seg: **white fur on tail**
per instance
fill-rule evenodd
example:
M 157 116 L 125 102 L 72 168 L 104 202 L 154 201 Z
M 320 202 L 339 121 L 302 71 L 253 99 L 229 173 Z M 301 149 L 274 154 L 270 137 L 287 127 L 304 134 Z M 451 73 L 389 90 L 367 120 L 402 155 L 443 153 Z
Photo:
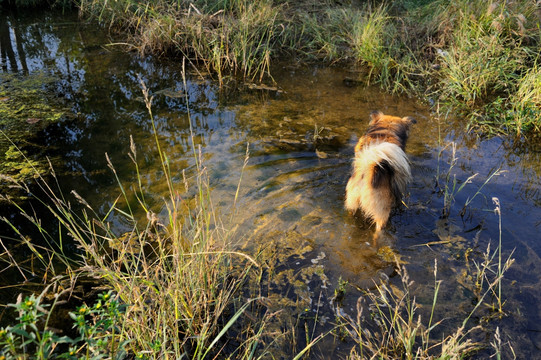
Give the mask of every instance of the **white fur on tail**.
M 351 177 L 348 182 L 346 189 L 346 197 L 345 206 L 348 211 L 355 212 L 358 208 L 362 209 L 366 216 L 372 219 L 376 224 L 378 231 L 387 221 L 395 199 L 391 188 L 397 189 L 400 193 L 404 193 L 407 184 L 411 179 L 411 171 L 407 157 L 403 150 L 397 145 L 386 142 L 382 142 L 369 145 L 356 153 L 353 165 L 354 169 Z M 391 187 L 385 185 L 374 188 L 372 185 L 373 168 L 380 165 L 385 160 L 394 171 Z

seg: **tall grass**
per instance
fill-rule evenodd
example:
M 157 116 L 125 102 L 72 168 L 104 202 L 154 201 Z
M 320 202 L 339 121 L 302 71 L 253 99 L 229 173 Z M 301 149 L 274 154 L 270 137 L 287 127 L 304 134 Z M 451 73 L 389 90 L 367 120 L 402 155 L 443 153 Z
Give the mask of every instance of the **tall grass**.
M 531 77 L 535 72 L 537 57 L 539 50 L 540 19 L 536 13 L 537 9 L 534 2 L 526 1 L 501 2 L 487 1 L 434 1 L 423 10 L 433 12 L 425 22 L 426 32 L 433 35 L 432 46 L 437 64 L 436 71 L 427 68 L 430 77 L 437 79 L 429 89 L 441 102 L 469 120 L 468 127 L 487 134 L 514 133 L 519 135 L 539 128 L 539 120 L 530 116 L 529 109 L 533 81 Z M 523 105 L 527 105 L 522 114 L 520 110 Z
M 408 74 L 414 72 L 417 65 L 413 60 L 409 51 L 402 53 L 403 45 L 401 30 L 397 25 L 394 17 L 390 15 L 388 7 L 384 5 L 374 6 L 370 3 L 359 6 L 329 7 L 315 12 L 303 12 L 300 7 L 290 23 L 288 36 L 294 39 L 289 42 L 291 52 L 300 52 L 310 58 L 320 58 L 331 63 L 352 63 L 363 70 L 363 79 L 367 83 L 376 83 L 393 92 L 402 92 L 410 90 L 413 85 Z
M 206 170 L 201 164 L 200 154 L 194 146 L 194 151 L 197 170 L 192 180 L 187 179 L 196 189 L 194 201 L 183 200 L 182 190 L 175 188 L 169 170 L 167 157 L 159 150 L 163 173 L 170 188 L 169 196 L 164 200 L 163 209 L 152 209 L 144 200 L 143 190 L 138 185 L 129 190 L 123 185 L 108 157 L 108 166 L 118 181 L 120 194 L 106 214 L 100 214 L 75 192 L 67 196 L 44 181 L 39 182 L 40 191 L 49 197 L 40 199 L 59 224 L 59 235 L 68 237 L 79 247 L 80 260 L 69 259 L 53 245 L 48 250 L 33 246 L 23 233 L 18 232 L 21 238 L 42 261 L 46 269 L 55 258 L 63 260 L 74 280 L 81 275 L 91 276 L 118 295 L 120 302 L 127 305 L 119 328 L 118 341 L 127 343 L 126 349 L 135 355 L 146 358 L 181 358 L 202 359 L 217 356 L 227 342 L 226 337 L 238 336 L 239 345 L 235 351 L 241 358 L 250 359 L 256 356 L 255 351 L 262 328 L 252 325 L 260 322 L 249 322 L 242 330 L 232 331 L 234 325 L 254 300 L 246 301 L 241 297 L 241 289 L 248 275 L 257 264 L 253 258 L 232 249 L 232 232 L 220 219 L 212 203 Z M 48 232 L 37 215 L 20 208 L 21 212 L 52 242 L 55 235 Z M 127 231 L 113 229 L 108 220 L 111 214 L 132 228 Z M 154 125 L 149 92 L 144 87 L 143 92 L 151 121 Z M 138 173 L 136 146 L 132 143 L 130 154 Z M 140 212 L 146 213 L 146 220 L 140 220 Z M 79 206 L 72 205 L 69 198 L 78 202 Z M 130 201 L 135 194 L 136 202 Z M 2 219 L 9 224 L 10 219 Z M 157 142 L 157 134 L 153 127 Z
M 143 54 L 180 55 L 217 77 L 221 84 L 231 75 L 239 75 L 242 79 L 252 81 L 272 80 L 271 65 L 286 56 L 288 61 L 307 62 L 317 60 L 332 64 L 340 62 L 361 69 L 359 77 L 369 83 L 377 83 L 387 90 L 423 96 L 447 106 L 467 119 L 467 128 L 490 134 L 526 134 L 540 131 L 540 120 L 537 115 L 539 86 L 538 56 L 541 42 L 541 20 L 536 2 L 529 0 L 506 1 L 428 0 L 417 2 L 406 0 L 378 3 L 365 3 L 304 0 L 300 1 L 197 0 L 193 1 L 77 0 L 81 14 L 96 19 L 111 28 L 127 31 L 126 44 Z M 30 4 L 34 1 L 21 1 Z
M 433 301 L 428 320 L 423 323 L 415 297 L 410 292 L 413 284 L 404 268 L 398 265 L 398 269 L 402 284 L 402 290 L 393 290 L 385 284 L 377 284 L 375 291 L 366 293 L 364 298 L 358 298 L 356 318 L 347 318 L 347 331 L 355 338 L 358 345 L 353 348 L 348 358 L 352 360 L 372 358 L 383 359 L 429 359 L 436 358 L 455 359 L 460 358 L 477 349 L 478 345 L 467 336 L 478 328 L 467 329 L 464 324 L 441 340 L 432 341 L 431 336 L 435 328 L 441 324 L 441 320 L 436 322 L 434 317 L 441 281 L 437 280 L 437 262 L 434 266 L 434 290 Z M 368 309 L 372 321 L 368 321 L 364 313 Z
M 274 5 L 271 0 L 253 2 L 249 0 L 176 2 L 157 0 L 142 2 L 129 0 L 117 1 L 83 0 L 80 4 L 81 11 L 94 17 L 105 24 L 129 29 L 134 37 L 131 42 L 142 54 L 151 53 L 163 54 L 180 53 L 195 64 L 203 65 L 209 72 L 217 75 L 218 79 L 222 84 L 225 74 L 240 71 L 244 78 L 253 79 L 269 75 L 270 61 L 274 46 L 274 41 L 281 28 L 278 18 L 280 7 Z
M 541 130 L 541 107 L 541 68 L 537 62 L 526 72 L 523 77 L 518 80 L 517 91 L 511 95 L 510 100 L 511 107 L 507 117 L 507 126 L 515 131 L 519 135 L 523 132 L 530 132 L 539 133 Z
M 441 148 L 438 154 L 438 169 L 436 177 L 436 185 L 443 197 L 443 205 L 441 217 L 445 218 L 449 217 L 452 205 L 456 202 L 456 197 L 467 185 L 472 183 L 474 179 L 480 174 L 476 173 L 470 176 L 465 181 L 459 181 L 453 173 L 453 170 L 457 164 L 458 160 L 456 153 L 456 143 L 452 142 Z M 481 191 L 495 176 L 498 176 L 507 171 L 499 168 L 489 174 L 473 195 L 468 197 L 464 203 L 460 212 L 461 216 L 465 214 L 466 210 L 476 197 L 483 195 Z M 449 169 L 444 173 L 440 175 L 439 164 L 443 153 L 448 148 L 452 149 L 449 160 Z
M 527 0 L 499 2 L 482 0 L 468 1 L 429 0 L 421 2 L 405 0 L 375 5 L 371 2 L 363 4 L 307 1 L 293 2 L 265 0 L 253 2 L 246 0 L 200 0 L 191 2 L 155 0 L 144 2 L 129 0 L 110 1 L 102 0 L 80 0 L 80 10 L 109 25 L 129 29 L 133 36 L 130 43 L 142 53 L 170 54 L 179 52 L 195 64 L 201 64 L 222 83 L 227 75 L 236 74 L 250 80 L 272 79 L 271 64 L 284 56 L 300 61 L 320 61 L 349 64 L 361 69 L 360 78 L 369 83 L 377 83 L 389 91 L 426 96 L 452 109 L 468 120 L 468 127 L 488 134 L 513 133 L 520 135 L 540 131 L 540 120 L 536 114 L 539 72 L 537 64 L 541 35 L 541 29 L 536 2 Z
M 345 329 L 357 344 L 351 351 L 348 360 L 373 359 L 462 359 L 481 349 L 484 345 L 474 340 L 476 332 L 481 329 L 481 325 L 470 325 L 472 317 L 479 316 L 479 309 L 486 304 L 493 304 L 491 308 L 503 313 L 501 286 L 503 275 L 514 262 L 509 256 L 505 261 L 501 257 L 501 238 L 497 250 L 491 253 L 489 245 L 483 262 L 477 264 L 475 275 L 478 280 L 478 290 L 471 309 L 464 317 L 457 329 L 440 330 L 447 318 L 436 320 L 439 293 L 442 281 L 437 278 L 437 262 L 434 263 L 434 278 L 432 303 L 427 311 L 421 311 L 422 307 L 417 303 L 412 291 L 414 283 L 410 279 L 404 267 L 396 263 L 402 286 L 398 288 L 383 283 L 375 284 L 375 291 L 366 291 L 364 295 L 358 299 L 355 317 L 340 315 L 345 324 Z M 496 342 L 493 347 L 499 353 L 501 345 Z M 498 261 L 493 261 L 496 256 Z
M 441 95 L 450 101 L 456 106 L 474 108 L 491 96 L 497 95 L 505 92 L 506 88 L 513 83 L 524 64 L 524 54 L 500 34 L 490 34 L 478 21 L 465 19 L 457 31 L 456 37 L 453 41 L 454 45 L 446 51 L 442 51 L 439 57 L 443 67 L 440 73 L 442 86 Z

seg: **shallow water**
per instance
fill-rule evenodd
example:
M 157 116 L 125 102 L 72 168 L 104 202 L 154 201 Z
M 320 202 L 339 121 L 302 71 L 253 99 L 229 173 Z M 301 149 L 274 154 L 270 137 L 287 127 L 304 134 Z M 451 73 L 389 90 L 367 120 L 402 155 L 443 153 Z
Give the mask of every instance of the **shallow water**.
M 482 336 L 492 337 L 497 326 L 519 358 L 533 358 L 541 346 L 540 280 L 541 260 L 541 150 L 538 144 L 518 146 L 500 138 L 483 140 L 465 133 L 465 125 L 458 119 L 439 118 L 417 99 L 387 95 L 377 88 L 343 82 L 357 74 L 340 69 L 282 64 L 273 70 L 277 89 L 259 89 L 237 84 L 219 90 L 217 83 L 190 72 L 184 89 L 181 62 L 143 58 L 124 51 L 94 25 L 81 23 L 74 15 L 44 14 L 5 17 L 13 56 L 2 60 L 2 73 L 32 73 L 43 71 L 58 79 L 47 89 L 63 100 L 76 116 L 42 130 L 36 136 L 56 165 L 60 183 L 66 194 L 73 188 L 104 215 L 120 192 L 106 163 L 106 152 L 125 185 L 135 184 L 135 170 L 127 154 L 133 136 L 147 201 L 165 215 L 162 198 L 168 193 L 159 162 L 150 119 L 142 99 L 139 75 L 154 96 L 153 111 L 162 149 L 168 155 L 175 184 L 183 189 L 183 169 L 187 177 L 193 176 L 194 166 L 187 107 L 188 102 L 195 136 L 210 177 L 214 204 L 226 216 L 233 214 L 238 223 L 239 247 L 251 252 L 264 247 L 274 259 L 278 280 L 273 284 L 276 309 L 286 309 L 292 320 L 307 312 L 319 316 L 321 332 L 333 325 L 335 310 L 331 300 L 340 278 L 350 283 L 341 311 L 353 315 L 360 289 L 373 288 L 373 280 L 398 281 L 392 261 L 395 255 L 405 264 L 419 302 L 429 307 L 432 302 L 434 261 L 438 263 L 438 279 L 443 281 L 436 314 L 453 327 L 473 308 L 470 284 L 464 274 L 491 242 L 493 248 L 498 244 L 499 230 L 493 196 L 501 202 L 503 254 L 516 260 L 503 281 L 506 317 L 486 323 Z M 389 114 L 416 117 L 407 147 L 414 179 L 402 206 L 394 212 L 384 236 L 373 242 L 373 229 L 362 219 L 351 217 L 342 207 L 355 142 L 367 127 L 369 112 L 377 109 Z M 454 198 L 447 217 L 441 217 L 444 206 L 443 188 L 448 172 L 451 186 L 454 178 L 459 185 L 478 173 Z M 314 358 L 332 358 L 351 345 L 328 338 L 312 354 Z M 235 209 L 230 208 L 242 173 L 240 196 Z M 111 221 L 120 232 L 126 226 L 113 217 Z M 455 161 L 452 165 L 452 143 L 456 144 Z M 503 171 L 483 185 L 496 170 Z M 250 157 L 243 171 L 247 147 Z M 473 198 L 464 210 L 464 203 Z

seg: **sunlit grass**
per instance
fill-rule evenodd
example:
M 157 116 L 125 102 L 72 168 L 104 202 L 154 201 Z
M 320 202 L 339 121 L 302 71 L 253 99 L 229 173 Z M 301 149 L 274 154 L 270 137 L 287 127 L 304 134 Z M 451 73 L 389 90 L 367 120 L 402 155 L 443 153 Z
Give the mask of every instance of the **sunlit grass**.
M 434 13 L 426 21 L 427 31 L 434 33 L 435 60 L 441 68 L 430 73 L 439 81 L 434 82 L 430 90 L 440 102 L 467 120 L 468 129 L 472 129 L 489 135 L 514 133 L 520 135 L 524 132 L 536 130 L 530 121 L 539 122 L 532 119 L 526 120 L 517 110 L 517 104 L 524 104 L 521 99 L 528 98 L 526 87 L 531 89 L 531 67 L 536 68 L 540 28 L 534 3 L 525 1 L 509 2 L 459 1 L 455 2 L 435 1 L 426 7 Z
M 518 90 L 510 97 L 511 111 L 508 118 L 509 123 L 508 127 L 519 135 L 524 132 L 530 132 L 539 133 L 541 129 L 541 68 L 537 62 L 532 68 L 528 70 L 522 78 L 518 82 Z
M 475 333 L 481 331 L 481 325 L 472 324 L 472 318 L 479 315 L 480 308 L 492 303 L 501 316 L 503 311 L 501 307 L 502 301 L 501 284 L 504 274 L 514 261 L 510 258 L 501 259 L 501 241 L 495 252 L 491 252 L 489 247 L 484 261 L 478 264 L 474 275 L 478 280 L 478 293 L 471 309 L 461 321 L 456 329 L 441 330 L 447 319 L 437 319 L 438 298 L 442 281 L 437 278 L 438 266 L 436 262 L 433 269 L 434 277 L 432 303 L 427 311 L 422 311 L 422 306 L 417 303 L 413 290 L 415 284 L 409 277 L 404 267 L 397 263 L 397 269 L 401 282 L 401 288 L 393 287 L 383 283 L 375 283 L 375 290 L 366 292 L 358 299 L 355 317 L 341 316 L 346 331 L 356 342 L 348 358 L 352 360 L 369 359 L 462 359 L 483 348 L 485 345 L 475 340 Z M 497 354 L 501 351 L 501 343 L 496 342 L 492 345 Z
M 536 67 L 541 33 L 535 2 L 525 0 L 512 2 L 435 0 L 420 2 L 402 1 L 379 5 L 306 1 L 294 2 L 279 2 L 268 0 L 252 2 L 246 0 L 220 1 L 167 2 L 162 0 L 139 2 L 131 0 L 114 1 L 84 0 L 79 5 L 82 12 L 90 15 L 111 26 L 129 29 L 133 37 L 130 43 L 142 53 L 181 54 L 195 64 L 202 65 L 222 83 L 230 75 L 239 75 L 251 81 L 272 80 L 271 65 L 276 61 L 284 58 L 307 62 L 322 60 L 329 64 L 342 63 L 359 70 L 359 78 L 367 83 L 375 83 L 392 92 L 427 96 L 467 118 L 467 127 L 488 134 L 509 133 L 521 134 L 539 131 L 539 120 L 533 112 L 537 103 L 531 102 L 532 80 L 535 72 L 528 69 Z
M 80 2 L 80 8 L 83 13 L 91 15 L 107 25 L 129 29 L 132 33 L 133 39 L 130 43 L 142 54 L 153 53 L 162 55 L 167 54 L 181 54 L 195 64 L 202 65 L 211 73 L 216 74 L 221 84 L 225 74 L 240 72 L 247 79 L 260 79 L 265 75 L 269 75 L 270 60 L 274 47 L 275 37 L 283 28 L 278 19 L 280 7 L 275 5 L 269 0 L 253 2 L 245 0 L 225 1 L 170 2 L 159 0 L 144 2 L 127 0 L 114 2 L 93 0 Z
M 143 190 L 138 185 L 128 189 L 117 175 L 114 165 L 108 157 L 108 164 L 119 185 L 120 195 L 105 214 L 101 214 L 76 193 L 65 195 L 59 186 L 54 188 L 55 181 L 46 182 L 40 178 L 37 184 L 43 196 L 34 200 L 41 202 L 58 223 L 58 233 L 51 233 L 51 229 L 41 223 L 40 214 L 28 212 L 11 201 L 31 223 L 35 225 L 49 245 L 45 247 L 36 246 L 12 224 L 13 229 L 41 262 L 46 275 L 62 277 L 51 264 L 60 261 L 73 281 L 81 275 L 95 278 L 98 285 L 104 286 L 118 294 L 119 301 L 127 305 L 117 336 L 130 352 L 145 358 L 180 358 L 203 359 L 220 353 L 228 332 L 254 300 L 244 300 L 240 293 L 249 273 L 259 265 L 255 260 L 232 247 L 233 233 L 221 220 L 212 204 L 206 171 L 197 148 L 193 148 L 197 171 L 186 183 L 195 187 L 194 202 L 184 198 L 186 189 L 177 189 L 172 181 L 166 156 L 162 153 L 158 144 L 163 171 L 170 190 L 160 209 L 152 209 L 144 200 Z M 232 332 L 241 339 L 236 352 L 245 354 L 246 359 L 255 357 L 253 349 L 264 324 L 264 318 L 250 322 L 240 331 Z M 70 258 L 62 252 L 63 237 L 67 237 L 79 247 L 79 258 Z M 124 231 L 112 228 L 109 216 L 113 216 L 129 228 Z M 152 123 L 151 98 L 143 87 L 147 107 Z M 15 186 L 22 186 L 29 194 L 35 191 L 14 179 L 7 179 Z M 133 142 L 129 154 L 137 169 L 137 154 Z M 13 263 L 23 275 L 28 271 L 13 259 Z M 10 219 L 4 218 L 5 222 L 11 225 Z M 146 219 L 139 217 L 146 213 Z M 52 170 L 52 180 L 56 179 Z

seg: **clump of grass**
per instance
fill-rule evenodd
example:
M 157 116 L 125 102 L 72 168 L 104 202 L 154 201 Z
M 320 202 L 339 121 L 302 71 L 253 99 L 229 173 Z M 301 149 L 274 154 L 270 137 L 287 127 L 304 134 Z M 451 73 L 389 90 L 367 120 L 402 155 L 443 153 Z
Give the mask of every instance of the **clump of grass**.
M 129 347 L 140 353 L 153 357 L 171 356 L 178 358 L 185 356 L 196 359 L 203 358 L 213 351 L 220 352 L 214 346 L 246 308 L 247 303 L 232 311 L 231 307 L 238 299 L 238 292 L 253 263 L 249 261 L 237 271 L 235 264 L 240 264 L 244 258 L 241 254 L 226 250 L 230 235 L 220 224 L 214 223 L 209 203 L 199 204 L 183 220 L 181 199 L 177 199 L 178 203 L 168 205 L 168 226 L 151 211 L 147 212 L 148 221 L 141 230 L 136 228 L 133 216 L 126 214 L 124 219 L 134 224 L 133 229 L 122 236 L 117 236 L 104 224 L 94 224 L 85 216 L 86 227 L 73 229 L 73 233 L 89 232 L 92 236 L 80 242 L 89 271 L 104 280 L 106 284 L 119 293 L 123 302 L 130 304 L 123 322 L 123 336 L 131 340 Z M 207 194 L 201 193 L 202 200 L 207 201 Z
M 456 107 L 465 107 L 472 109 L 479 105 L 483 101 L 492 96 L 504 93 L 507 87 L 515 81 L 516 74 L 522 71 L 524 61 L 523 54 L 516 46 L 509 43 L 509 39 L 503 38 L 501 34 L 491 34 L 486 32 L 480 24 L 473 20 L 465 21 L 457 32 L 454 44 L 448 51 L 441 51 L 440 60 L 443 65 L 440 75 L 441 95 Z
M 449 3 L 445 1 L 434 1 L 425 8 L 434 14 L 426 21 L 427 33 L 434 35 L 431 46 L 434 50 L 436 70 L 427 68 L 430 77 L 437 79 L 430 88 L 441 102 L 469 120 L 469 128 L 477 129 L 486 134 L 511 133 L 520 133 L 533 128 L 530 122 L 522 123 L 523 117 L 515 122 L 517 104 L 523 103 L 521 99 L 528 100 L 527 89 L 531 89 L 530 68 L 536 61 L 539 45 L 535 34 L 539 34 L 539 20 L 536 14 L 536 7 L 533 2 L 521 1 L 510 2 L 460 1 Z
M 140 353 L 155 357 L 172 356 L 179 358 L 186 356 L 197 360 L 219 352 L 217 343 L 247 307 L 249 303 L 244 304 L 231 313 L 232 307 L 238 300 L 239 290 L 252 266 L 257 266 L 254 260 L 243 254 L 227 250 L 231 240 L 231 234 L 217 218 L 210 197 L 208 179 L 199 159 L 197 163 L 196 185 L 197 189 L 195 209 L 188 209 L 174 189 L 165 156 L 159 149 L 164 173 L 170 188 L 170 197 L 166 203 L 167 219 L 161 219 L 138 197 L 141 208 L 146 209 L 148 222 L 141 228 L 134 220 L 133 209 L 126 213 L 117 208 L 110 211 L 118 211 L 125 216 L 127 221 L 134 224 L 133 229 L 121 237 L 115 236 L 106 224 L 98 224 L 98 229 L 85 218 L 87 230 L 92 236 L 81 244 L 91 271 L 103 277 L 112 288 L 121 295 L 122 300 L 130 305 L 123 326 L 125 336 L 131 340 L 130 345 Z M 148 91 L 144 89 L 145 100 L 153 123 L 151 108 L 152 99 L 148 97 Z M 135 162 L 137 156 L 132 145 L 131 156 Z M 104 256 L 104 251 L 107 247 L 115 249 Z M 80 233 L 80 229 L 72 228 L 74 233 Z
M 517 91 L 510 96 L 510 112 L 507 118 L 507 127 L 520 135 L 525 132 L 530 132 L 539 133 L 541 129 L 541 68 L 537 63 L 532 68 L 528 70 L 518 82 Z
M 299 12 L 293 14 L 288 27 L 288 31 L 287 35 L 290 39 L 290 44 L 288 45 L 293 53 L 297 52 L 303 54 L 307 59 L 312 60 L 322 59 L 329 62 L 338 62 L 346 60 L 349 54 L 344 51 L 347 49 L 347 34 L 350 28 L 350 24 L 347 20 L 351 20 L 358 14 L 358 10 L 352 8 L 350 13 L 343 9 L 328 9 L 325 11 Z M 298 24 L 304 24 L 299 27 Z
M 407 45 L 408 31 L 400 19 L 391 16 L 388 8 L 382 4 L 366 13 L 364 21 L 354 23 L 350 42 L 352 45 L 356 60 L 359 64 L 369 67 L 368 78 L 372 78 L 386 89 L 394 93 L 399 92 L 410 92 L 415 86 L 415 74 L 419 72 L 418 62 Z
M 357 344 L 352 350 L 348 358 L 353 360 L 370 358 L 387 359 L 435 359 L 461 359 L 484 347 L 473 339 L 475 332 L 480 329 L 480 325 L 469 325 L 470 321 L 479 308 L 492 300 L 492 310 L 503 311 L 499 306 L 503 304 L 501 289 L 502 276 L 514 262 L 510 257 L 502 263 L 501 256 L 501 240 L 496 252 L 490 253 L 490 246 L 487 250 L 488 257 L 477 267 L 476 275 L 481 281 L 479 285 L 480 293 L 474 302 L 474 306 L 461 322 L 459 327 L 437 340 L 434 334 L 446 319 L 436 320 L 436 311 L 441 283 L 437 278 L 437 261 L 434 265 L 434 278 L 432 303 L 424 320 L 420 312 L 420 308 L 412 292 L 413 284 L 404 267 L 397 263 L 397 269 L 402 285 L 401 289 L 381 283 L 375 285 L 375 291 L 368 291 L 357 301 L 357 314 L 355 318 L 348 316 L 342 317 L 346 330 Z M 499 260 L 494 264 L 494 258 L 497 254 Z M 492 269 L 496 266 L 497 270 Z
M 160 0 L 145 2 L 138 2 L 129 0 L 112 2 L 108 1 L 93 0 L 81 2 L 80 10 L 97 18 L 102 22 L 130 29 L 135 34 L 133 42 L 141 53 L 180 53 L 194 63 L 203 65 L 210 72 L 217 75 L 221 84 L 225 74 L 240 71 L 245 78 L 252 79 L 269 75 L 270 60 L 274 45 L 275 38 L 281 29 L 278 17 L 280 9 L 269 0 L 253 2 L 247 0 L 219 1 L 172 2 Z
M 362 21 L 353 22 L 353 27 L 351 35 L 351 39 L 356 60 L 362 63 L 366 63 L 373 68 L 377 69 L 381 69 L 380 63 L 386 55 L 385 48 L 385 43 L 386 29 L 389 18 L 386 8 L 382 5 L 377 8 L 372 12 L 366 12 L 362 15 L 357 15 Z
M 330 7 L 311 12 L 305 12 L 300 8 L 291 21 L 289 37 L 296 38 L 291 42 L 292 52 L 298 51 L 312 58 L 320 58 L 332 63 L 352 63 L 366 70 L 363 74 L 366 83 L 376 83 L 393 92 L 402 92 L 413 86 L 408 73 L 413 72 L 416 65 L 411 59 L 409 52 L 401 53 L 403 42 L 401 30 L 385 5 L 374 7 L 369 3 L 361 7 L 351 5 Z

